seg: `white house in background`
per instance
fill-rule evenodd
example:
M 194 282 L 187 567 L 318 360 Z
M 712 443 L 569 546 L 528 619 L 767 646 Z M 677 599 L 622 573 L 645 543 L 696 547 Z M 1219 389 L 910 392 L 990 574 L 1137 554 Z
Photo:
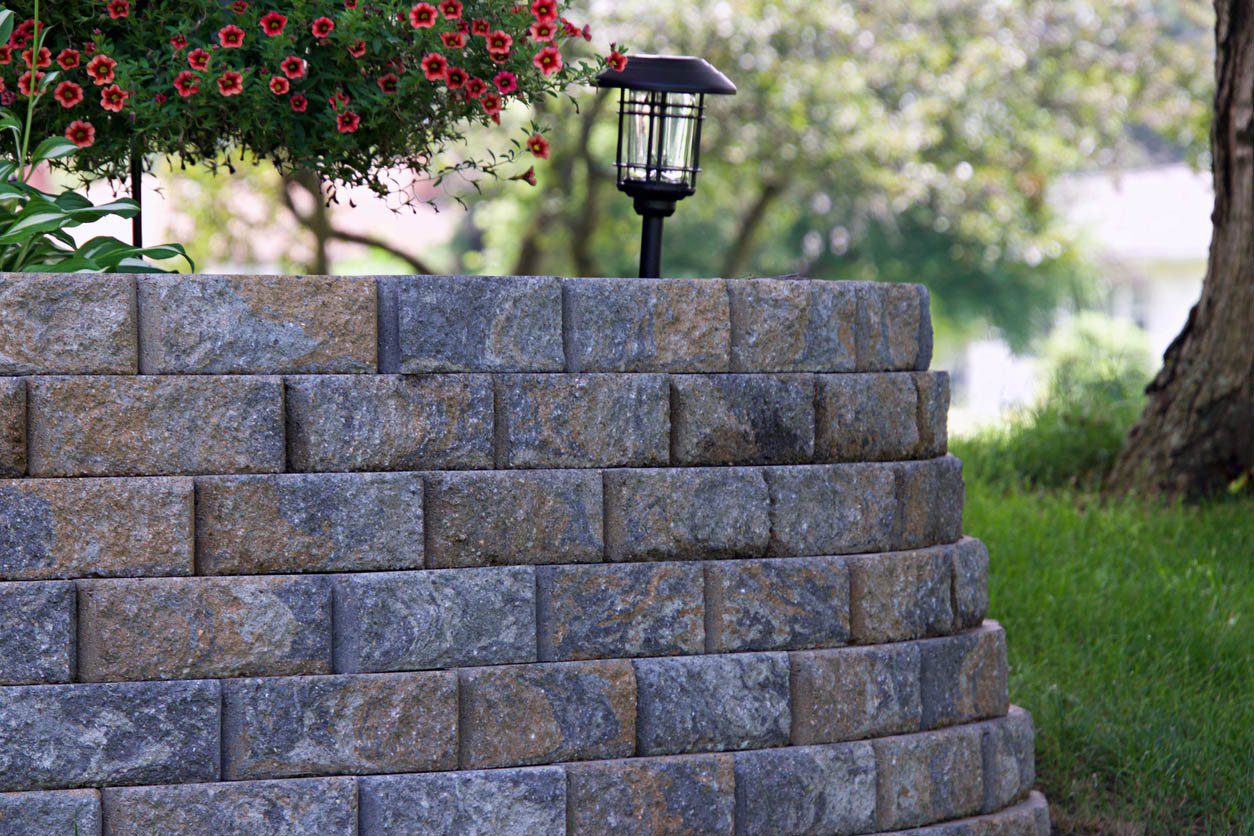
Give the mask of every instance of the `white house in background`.
M 1051 190 L 1050 199 L 1095 256 L 1109 285 L 1109 313 L 1131 320 L 1147 331 L 1156 356 L 1160 356 L 1183 327 L 1190 309 L 1199 297 L 1210 244 L 1213 195 L 1211 175 L 1181 164 L 1080 175 L 1064 178 Z M 969 343 L 955 365 L 953 423 L 959 432 L 995 418 L 1008 408 L 1024 404 L 1038 392 L 1041 384 L 1033 358 L 1015 357 L 1000 340 L 981 340 Z

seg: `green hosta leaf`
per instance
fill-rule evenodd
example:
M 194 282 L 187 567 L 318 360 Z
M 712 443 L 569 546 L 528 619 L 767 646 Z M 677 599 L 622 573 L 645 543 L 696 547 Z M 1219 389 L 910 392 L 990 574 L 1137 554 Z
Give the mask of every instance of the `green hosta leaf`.
M 29 201 L 18 215 L 16 219 L 0 237 L 0 244 L 24 241 L 37 234 L 60 228 L 78 224 L 69 218 L 66 212 L 55 204 L 42 199 Z
M 92 207 L 92 202 L 85 196 L 73 191 L 68 191 L 54 197 L 54 202 L 60 207 L 68 211 Z
M 15 19 L 13 13 L 7 9 L 0 9 L 0 43 L 7 43 L 11 36 Z
M 32 156 L 31 165 L 36 165 L 41 162 L 68 156 L 78 151 L 78 147 L 64 137 L 51 137 L 41 142 L 36 148 Z
M 94 206 L 88 202 L 85 207 L 69 209 L 67 213 L 79 222 L 85 222 L 102 218 L 109 215 L 115 215 L 125 218 L 133 218 L 141 209 L 135 201 L 128 199 L 123 199 L 111 203 Z

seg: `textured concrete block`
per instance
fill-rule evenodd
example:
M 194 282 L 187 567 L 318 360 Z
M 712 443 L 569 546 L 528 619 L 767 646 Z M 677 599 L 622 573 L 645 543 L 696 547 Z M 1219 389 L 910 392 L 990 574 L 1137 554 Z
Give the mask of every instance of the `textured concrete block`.
M 220 684 L 215 681 L 161 682 L 13 687 L 4 689 L 0 711 L 0 791 L 218 780 Z
M 952 631 L 954 619 L 952 605 L 952 550 L 945 546 L 913 552 L 894 552 L 851 558 L 849 564 L 851 575 L 851 623 L 855 642 L 870 644 L 903 641 L 931 636 L 946 635 Z
M 233 577 L 78 581 L 79 615 L 79 677 L 85 681 L 150 680 L 329 673 L 331 658 L 331 584 L 323 577 Z
M 733 836 L 735 776 L 732 755 L 694 755 L 666 758 L 644 758 L 568 766 L 570 822 L 569 836 L 670 836 L 677 833 L 686 836 Z
M 278 781 L 200 784 L 127 788 L 107 788 L 102 791 L 108 836 L 151 836 L 155 833 L 183 836 L 305 836 L 357 836 L 357 802 L 354 781 L 351 777 Z
M 510 277 L 425 276 L 388 279 L 397 285 L 400 372 L 408 374 L 431 372 L 561 372 L 565 366 L 562 329 L 562 287 L 556 278 Z
M 189 479 L 157 478 L 149 479 L 73 479 L 0 481 L 0 578 L 19 580 L 84 577 L 189 575 L 193 573 L 193 482 Z
M 1016 706 L 1010 706 L 1007 717 L 982 724 L 982 757 L 984 780 L 983 812 L 990 814 L 1025 798 L 1035 783 L 1034 730 L 1031 714 Z
M 423 567 L 423 480 L 419 474 L 332 474 L 196 478 L 197 569 L 200 574 L 226 575 L 414 569 Z
M 81 377 L 33 378 L 29 382 L 29 471 L 32 476 L 104 476 L 282 472 L 284 466 L 283 392 L 278 377 L 186 377 Z
M 764 554 L 770 537 L 769 496 L 762 470 L 750 468 L 686 468 L 607 471 L 605 475 L 607 556 L 614 561 L 755 557 Z
M 980 811 L 983 800 L 981 729 L 977 727 L 962 727 L 906 736 L 873 740 L 877 765 L 877 817 L 879 830 L 891 830 L 917 827 L 939 821 L 970 816 Z
M 625 757 L 634 754 L 636 739 L 636 682 L 630 661 L 619 660 L 478 668 L 460 671 L 461 739 L 461 767 L 467 769 Z
M 639 689 L 639 753 L 645 755 L 750 749 L 787 745 L 790 723 L 790 695 L 787 654 L 780 653 L 749 654 L 636 660 L 635 666 Z
M 703 604 L 703 577 L 700 563 L 667 563 L 627 565 L 542 567 L 538 572 L 540 658 L 546 661 L 653 656 L 700 653 L 704 649 Z
M 376 287 L 372 278 L 312 276 L 214 276 L 158 275 L 139 278 L 138 291 L 140 318 L 140 369 L 145 374 L 258 374 L 376 372 Z
M 477 473 L 463 472 L 430 473 L 427 477 L 427 502 L 428 566 L 437 568 L 521 564 L 600 562 L 604 556 L 602 476 L 594 471 L 502 471 Z
M 926 369 L 930 362 L 932 336 L 927 289 L 919 285 L 876 283 L 862 283 L 857 286 L 857 343 L 858 371 L 897 371 Z
M 497 379 L 498 466 L 512 468 L 612 467 L 666 465 L 669 461 L 669 386 L 664 375 L 508 375 Z
M 673 408 L 672 441 L 673 463 L 687 465 L 782 464 L 810 462 L 814 455 L 814 379 L 808 375 L 737 375 L 676 376 L 671 379 Z
M 924 729 L 1006 715 L 1009 705 L 1005 631 L 996 622 L 986 621 L 983 627 L 950 637 L 920 642 Z
M 398 836 L 402 834 L 438 834 L 442 836 L 566 836 L 566 779 L 561 766 L 423 775 L 395 775 L 363 778 L 359 781 L 361 813 L 359 836 Z
M 416 670 L 534 661 L 536 657 L 535 577 L 531 566 L 483 569 L 377 573 L 335 576 L 334 581 L 335 609 L 335 670 L 339 673 Z
M 798 649 L 842 645 L 850 639 L 848 571 L 843 558 L 817 557 L 710 563 L 706 565 L 707 648 L 712 652 L 729 652 Z
M 75 669 L 75 592 L 73 582 L 50 582 L 46 583 L 0 583 L 0 685 L 27 684 L 53 684 L 73 681 Z
M 99 791 L 92 789 L 0 794 L 0 836 L 58 836 L 62 834 L 84 836 L 101 836 L 101 810 Z
M 817 407 L 816 460 L 826 462 L 891 461 L 915 458 L 920 447 L 918 397 L 915 383 L 910 374 L 844 374 L 817 376 Z
M 895 464 L 896 488 L 899 508 L 893 534 L 894 547 L 898 549 L 912 549 L 957 542 L 961 538 L 965 495 L 961 461 L 951 455 L 936 459 Z
M 727 372 L 730 365 L 730 315 L 726 284 L 720 280 L 639 280 L 567 279 L 563 281 L 567 319 L 566 344 L 570 371 L 608 372 Z
M 24 380 L 19 378 L 0 378 L 0 478 L 12 478 L 25 476 L 27 463 L 27 431 L 26 384 Z
M 987 547 L 977 539 L 965 537 L 951 550 L 954 569 L 953 594 L 955 621 L 954 630 L 968 629 L 980 626 L 987 613 L 989 601 L 988 579 L 989 557 Z
M 880 551 L 889 547 L 896 515 L 895 479 L 890 465 L 847 464 L 772 468 L 765 470 L 772 506 L 771 554 L 780 556 L 829 555 Z
M 223 683 L 223 777 L 228 780 L 403 771 L 449 770 L 457 768 L 457 680 L 453 672 L 418 673 L 231 680 Z
M 880 735 L 916 731 L 920 728 L 921 702 L 919 681 L 920 661 L 919 648 L 909 644 L 891 646 L 798 652 L 791 654 L 793 701 L 792 743 L 801 745 L 863 739 Z
M 919 372 L 912 376 L 917 390 L 918 402 L 919 447 L 914 458 L 933 458 L 943 456 L 947 453 L 948 431 L 948 415 L 950 404 L 950 380 L 948 372 Z
M 947 822 L 925 827 L 899 831 L 883 836 L 1050 836 L 1048 807 L 1043 796 L 1038 793 L 1032 793 L 1028 800 L 994 813 Z
M 294 471 L 388 471 L 433 468 L 468 469 L 492 466 L 493 397 L 489 377 L 477 375 L 385 376 L 325 375 L 286 378 L 290 465 Z
M 737 810 L 737 836 L 773 836 L 786 833 L 792 836 L 828 836 L 870 832 L 874 829 L 876 804 L 875 753 L 870 743 L 861 742 L 835 746 L 800 747 L 739 753 L 735 755 Z
M 65 374 L 134 374 L 137 370 L 137 352 L 134 277 L 118 275 L 44 275 L 20 273 L 0 275 L 0 319 L 5 325 L 0 331 L 0 375 Z
M 732 372 L 853 371 L 857 365 L 855 329 L 856 321 L 856 285 L 846 282 L 803 280 L 757 280 L 729 280 L 732 329 Z

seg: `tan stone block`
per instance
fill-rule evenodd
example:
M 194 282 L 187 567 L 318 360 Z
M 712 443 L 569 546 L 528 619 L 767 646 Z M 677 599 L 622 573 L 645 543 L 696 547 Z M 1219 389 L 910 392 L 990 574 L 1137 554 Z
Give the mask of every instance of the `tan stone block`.
M 863 739 L 880 735 L 916 731 L 920 728 L 921 704 L 919 681 L 919 649 L 911 643 L 876 647 L 794 652 L 790 656 L 793 711 L 791 740 L 795 746 Z
M 1005 632 L 996 621 L 985 621 L 982 627 L 950 637 L 919 642 L 921 658 L 921 679 L 923 695 L 923 720 L 925 729 L 1006 715 L 1009 706 L 1008 685 L 1008 669 Z
M 26 384 L 22 378 L 0 378 L 0 479 L 25 476 L 27 464 L 27 429 Z
M 983 800 L 983 772 L 980 728 L 968 726 L 899 737 L 884 738 L 873 741 L 877 764 L 877 818 L 880 830 L 897 830 L 973 815 L 980 812 Z
M 869 644 L 904 641 L 950 633 L 954 621 L 951 591 L 952 561 L 949 547 L 940 547 L 914 552 L 893 552 L 851 558 L 851 623 L 854 641 Z
M 891 461 L 913 458 L 919 449 L 918 396 L 914 380 L 907 374 L 842 374 L 817 376 L 815 460 L 821 462 Z
M 847 281 L 750 279 L 728 281 L 731 300 L 732 342 L 732 372 L 847 372 L 856 369 L 856 284 Z
M 730 836 L 734 833 L 735 781 L 733 756 L 727 754 L 642 758 L 568 766 L 568 805 L 571 811 L 570 836 Z
M 0 375 L 65 374 L 134 374 L 137 370 L 137 344 L 135 282 L 132 276 L 75 274 L 69 275 L 19 273 L 0 276 Z

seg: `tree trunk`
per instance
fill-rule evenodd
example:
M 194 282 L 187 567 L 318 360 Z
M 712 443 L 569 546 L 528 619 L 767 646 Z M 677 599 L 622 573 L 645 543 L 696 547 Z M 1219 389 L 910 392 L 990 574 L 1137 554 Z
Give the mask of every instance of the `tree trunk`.
M 1164 354 L 1164 367 L 1147 389 L 1149 403 L 1129 434 L 1111 476 L 1109 491 L 1119 494 L 1134 492 L 1192 499 L 1217 492 L 1254 467 L 1254 0 L 1216 0 L 1217 19 L 1216 91 L 1212 144 L 1215 202 L 1213 217 L 1214 230 L 1207 274 L 1200 301 L 1193 308 L 1184 329 Z

